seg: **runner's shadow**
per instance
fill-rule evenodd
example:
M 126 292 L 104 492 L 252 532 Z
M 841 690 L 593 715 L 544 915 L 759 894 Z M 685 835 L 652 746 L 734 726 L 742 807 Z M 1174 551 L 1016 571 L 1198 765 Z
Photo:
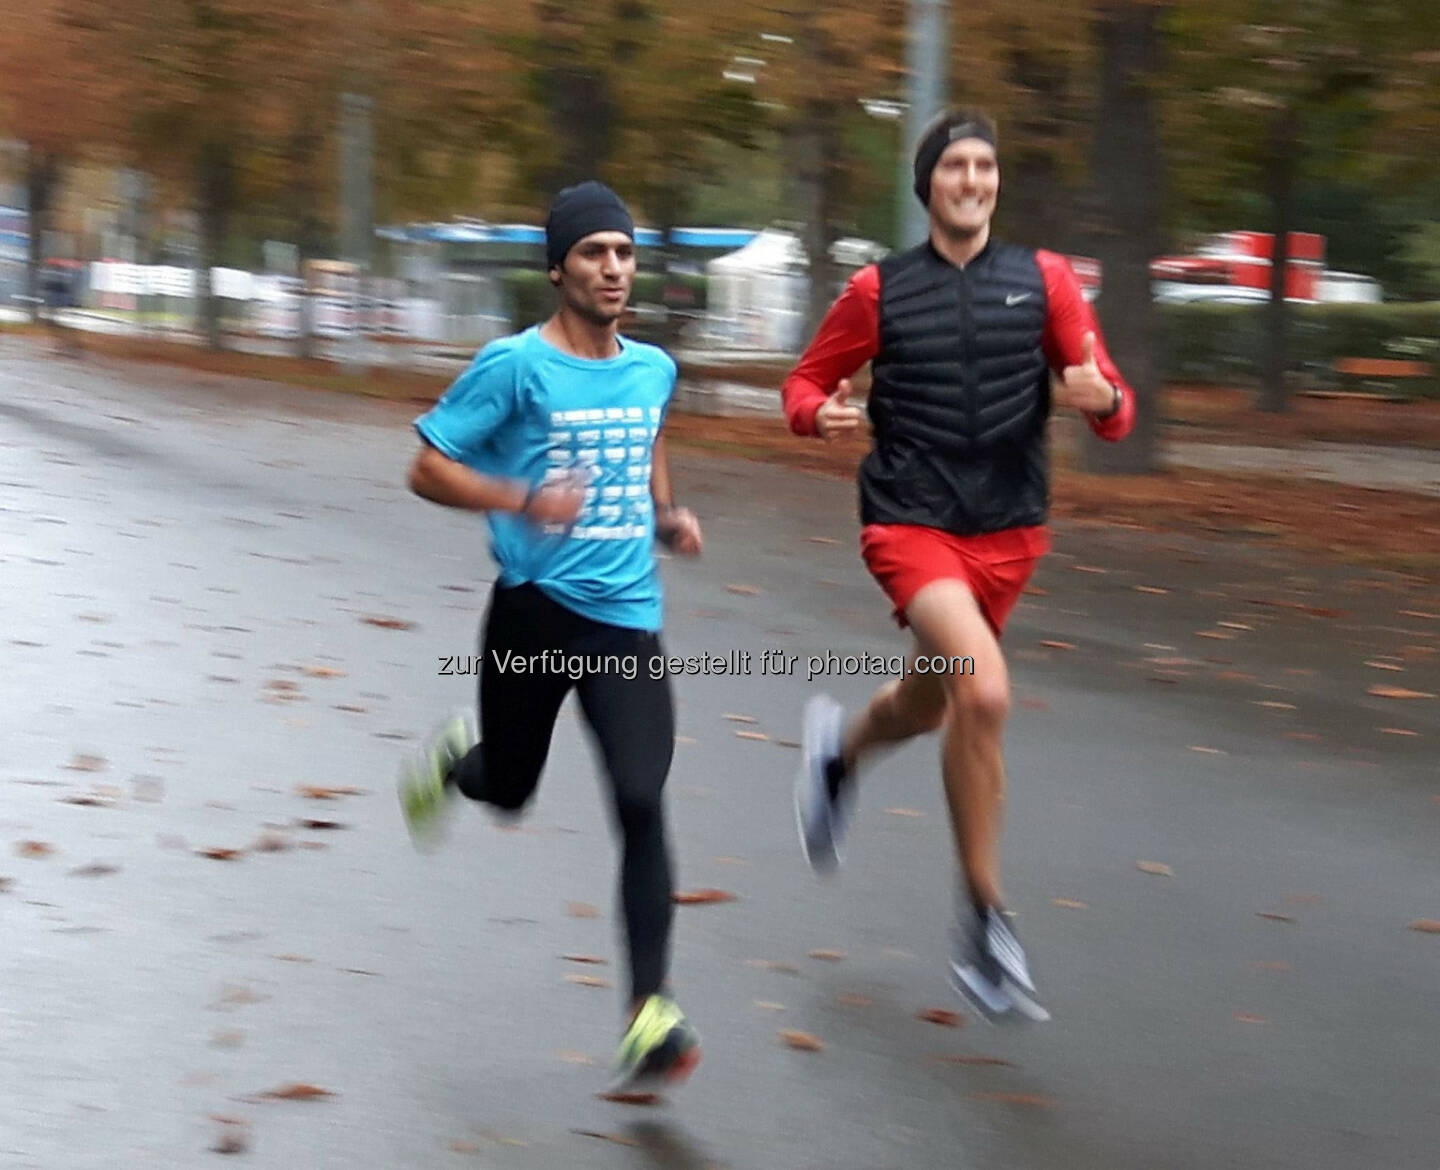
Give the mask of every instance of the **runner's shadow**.
M 689 1137 L 673 1126 L 663 1121 L 642 1121 L 631 1123 L 627 1128 L 628 1135 L 636 1141 L 651 1165 L 661 1170 L 701 1170 L 714 1165 L 714 1159 L 707 1157 Z

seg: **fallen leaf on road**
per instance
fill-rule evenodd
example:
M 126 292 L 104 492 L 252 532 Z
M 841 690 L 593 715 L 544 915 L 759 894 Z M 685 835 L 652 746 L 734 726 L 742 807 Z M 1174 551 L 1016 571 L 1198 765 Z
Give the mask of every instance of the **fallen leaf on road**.
M 754 724 L 759 721 L 755 718 L 749 715 L 730 713 L 722 714 L 722 719 L 733 722 L 748 724 Z
M 349 827 L 340 822 L 330 820 L 310 818 L 297 818 L 295 822 L 297 827 L 314 830 L 341 830 Z
M 923 811 L 910 808 L 900 807 L 885 808 L 884 812 L 890 815 L 907 818 L 924 818 L 926 815 Z
M 314 961 L 312 958 L 297 954 L 288 953 L 274 956 L 275 960 L 295 963 L 308 964 Z
M 661 1099 L 659 1094 L 652 1092 L 640 1092 L 617 1090 L 597 1094 L 601 1099 L 614 1103 L 644 1107 L 658 1104 Z M 617 1141 L 621 1144 L 635 1144 L 628 1139 L 612 1138 L 603 1134 L 586 1134 L 586 1136 L 594 1136 Z M 575 1131 L 579 1133 L 586 1133 L 586 1131 Z
M 672 895 L 672 899 L 676 904 L 685 905 L 698 905 L 723 903 L 737 901 L 737 896 L 729 892 L 713 888 L 704 888 L 691 891 L 677 891 Z
M 66 768 L 70 770 L 89 772 L 103 771 L 108 765 L 105 757 L 88 754 L 76 754 Z
M 250 847 L 252 851 L 264 853 L 272 853 L 286 851 L 292 847 L 291 842 L 281 834 L 267 831 L 260 836 Z
M 1367 689 L 1367 693 L 1375 696 L 1396 699 L 1432 699 L 1437 696 L 1433 693 L 1383 685 L 1373 685 Z
M 779 1037 L 785 1045 L 798 1050 L 816 1052 L 823 1050 L 825 1044 L 816 1037 L 806 1032 L 790 1029 L 784 1029 L 779 1032 Z
M 1294 711 L 1298 709 L 1295 704 L 1279 701 L 1268 700 L 1266 701 L 1252 701 L 1257 705 L 1268 709 Z
M 245 1035 L 242 1031 L 232 1030 L 218 1033 L 211 1039 L 211 1046 L 219 1048 L 236 1048 L 243 1045 Z
M 407 630 L 414 628 L 414 623 L 407 620 L 386 616 L 365 616 L 361 620 L 366 624 L 386 629 Z
M 1077 648 L 1074 644 L 1062 641 L 1052 640 L 1042 640 L 1037 644 L 1042 647 L 1061 650 L 1072 651 Z
M 331 800 L 343 797 L 363 795 L 365 790 L 354 787 L 335 787 L 308 785 L 301 785 L 296 787 L 296 794 L 304 798 L 318 800 Z
M 1040 1095 L 1009 1092 L 980 1092 L 972 1095 L 977 1099 L 1009 1104 L 1021 1105 L 1046 1108 L 1053 1108 L 1056 1103 L 1054 1099 Z
M 768 741 L 770 738 L 767 734 L 759 732 L 743 730 L 738 730 L 733 733 L 738 738 L 755 741 Z
M 602 957 L 584 954 L 566 954 L 561 957 L 566 961 L 582 964 L 601 965 L 607 965 L 607 960 Z
M 763 959 L 749 959 L 745 961 L 747 966 L 755 968 L 789 974 L 800 974 L 799 969 L 793 965 L 779 961 Z
M 43 841 L 18 841 L 15 847 L 16 852 L 21 858 L 36 859 L 41 859 L 51 855 L 55 851 L 53 846 Z
M 1013 1063 L 1000 1057 L 973 1055 L 943 1055 L 936 1058 L 940 1061 L 946 1063 L 973 1066 L 988 1066 L 1011 1067 Z
M 749 861 L 738 857 L 722 856 L 711 859 L 717 864 L 738 865 L 748 865 Z
M 1164 588 L 1140 585 L 1134 586 L 1135 591 L 1148 594 L 1157 595 L 1164 595 L 1169 594 L 1170 590 Z
M 1083 909 L 1088 908 L 1086 903 L 1068 898 L 1053 898 L 1051 904 L 1062 908 Z
M 1204 631 L 1196 631 L 1194 636 L 1207 639 L 1216 640 L 1234 640 L 1236 636 L 1232 633 L 1224 631 L 1210 630 Z
M 1285 733 L 1285 738 L 1299 741 L 1314 742 L 1319 742 L 1324 738 L 1316 733 L 1291 731 Z
M 562 1050 L 557 1053 L 557 1057 L 564 1063 L 579 1065 L 591 1065 L 595 1062 L 592 1057 L 585 1053 L 576 1051 Z
M 1227 754 L 1221 749 L 1217 749 L 1212 747 L 1195 745 L 1190 745 L 1188 750 L 1202 754 L 1223 755 Z
M 248 1148 L 246 1133 L 239 1123 L 226 1123 L 210 1149 L 214 1152 L 225 1155 L 244 1153 Z
M 963 1016 L 956 1012 L 948 1009 L 928 1009 L 917 1013 L 917 1019 L 944 1027 L 958 1028 L 964 1026 L 965 1021 Z
M 278 1089 L 261 1094 L 265 1099 L 282 1100 L 314 1100 L 335 1096 L 333 1092 L 310 1084 L 302 1083 L 293 1083 Z
M 1217 621 L 1216 626 L 1228 629 L 1244 631 L 1253 631 L 1254 627 L 1244 623 L 1228 621 Z
M 69 871 L 71 876 L 90 877 L 108 876 L 121 872 L 121 866 L 103 863 L 92 863 Z
M 1268 912 L 1257 912 L 1257 916 L 1264 919 L 1286 923 L 1292 923 L 1296 920 L 1292 917 L 1276 913 Z
M 334 668 L 322 666 L 304 666 L 301 672 L 307 676 L 318 678 L 333 678 L 346 677 L 346 671 Z
M 1440 920 L 1424 919 L 1418 919 L 1410 924 L 1409 929 L 1418 932 L 1440 934 Z
M 367 708 L 360 706 L 348 704 L 336 704 L 333 709 L 349 713 L 367 713 Z
M 846 953 L 840 950 L 824 949 L 816 949 L 808 952 L 809 957 L 816 960 L 836 962 L 841 961 L 846 957 Z
M 757 595 L 761 592 L 757 587 L 741 584 L 726 584 L 724 587 L 726 591 L 735 594 L 745 596 L 752 596 Z
M 569 974 L 564 977 L 566 981 L 575 985 L 598 988 L 607 988 L 611 985 L 607 980 L 594 976 L 575 974 Z
M 1420 734 L 1415 731 L 1407 729 L 1391 727 L 1379 728 L 1380 733 L 1408 737 L 1416 737 Z
M 197 854 L 211 859 L 228 861 L 236 859 L 243 855 L 243 850 L 234 848 L 218 847 L 196 849 Z
M 285 693 L 299 692 L 300 688 L 298 684 L 290 680 L 277 679 L 266 682 L 265 689 Z
M 452 1141 L 448 1147 L 451 1152 L 463 1154 L 476 1154 L 482 1151 L 480 1146 L 475 1143 L 462 1141 Z
M 1398 612 L 1403 616 L 1413 617 L 1431 620 L 1440 620 L 1440 614 L 1425 611 L 1411 610 L 1402 610 Z
M 754 1005 L 762 1010 L 781 1011 L 786 1010 L 785 1005 L 777 1002 L 756 1000 Z
M 1372 660 L 1368 660 L 1363 663 L 1367 667 L 1395 672 L 1403 672 L 1404 668 L 1402 666 L 1390 663 Z
M 1093 574 L 1107 574 L 1110 570 L 1103 568 L 1094 566 L 1078 564 L 1069 566 L 1071 571 Z
M 113 808 L 115 803 L 112 799 L 107 798 L 94 794 L 73 794 L 59 798 L 59 802 L 84 807 L 98 807 Z
M 817 536 L 812 536 L 807 538 L 808 542 L 827 545 L 837 545 L 841 542 L 833 538 Z
M 1254 1024 L 1262 1024 L 1266 1023 L 1265 1018 L 1252 1013 L 1242 1012 L 1235 1012 L 1234 1019 L 1238 1022 Z
M 600 911 L 592 905 L 578 902 L 569 902 L 567 906 L 567 912 L 571 917 L 580 918 L 594 918 L 599 917 Z
M 1136 868 L 1148 874 L 1159 876 L 1175 876 L 1171 867 L 1162 863 L 1158 863 L 1147 861 L 1137 861 Z

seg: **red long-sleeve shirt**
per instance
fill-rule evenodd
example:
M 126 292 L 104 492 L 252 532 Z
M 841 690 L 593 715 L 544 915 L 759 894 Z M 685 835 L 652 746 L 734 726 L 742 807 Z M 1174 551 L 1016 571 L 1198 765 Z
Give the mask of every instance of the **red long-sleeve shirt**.
M 813 436 L 816 409 L 833 393 L 840 379 L 850 376 L 879 353 L 879 268 L 871 264 L 857 271 L 828 311 L 812 341 L 782 385 L 783 406 L 793 433 Z M 1094 355 L 1102 375 L 1121 391 L 1121 404 L 1115 414 L 1105 418 L 1085 415 L 1093 432 L 1103 440 L 1120 441 L 1131 431 L 1135 417 L 1134 395 L 1109 356 L 1092 309 L 1085 300 L 1073 270 L 1065 258 L 1053 252 L 1037 251 L 1035 256 L 1043 275 L 1047 300 L 1047 316 L 1041 345 L 1051 369 L 1059 373 L 1067 366 L 1081 364 L 1084 334 L 1095 334 Z

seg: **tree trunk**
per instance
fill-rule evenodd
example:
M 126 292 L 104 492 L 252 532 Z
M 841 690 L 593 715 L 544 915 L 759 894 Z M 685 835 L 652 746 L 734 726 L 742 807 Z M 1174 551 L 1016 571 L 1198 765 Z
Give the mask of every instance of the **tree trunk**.
M 1089 471 L 1136 474 L 1154 472 L 1157 464 L 1156 410 L 1160 379 L 1149 264 L 1159 250 L 1162 164 L 1152 84 L 1160 69 L 1162 54 L 1161 34 L 1157 26 L 1158 5 L 1147 0 L 1110 3 L 1101 8 L 1094 28 L 1100 51 L 1101 92 L 1093 160 L 1097 207 L 1094 253 L 1103 266 L 1102 291 L 1096 306 L 1109 351 L 1136 395 L 1137 417 L 1133 433 L 1122 444 L 1099 441 L 1085 428 L 1081 464 Z
M 45 294 L 42 278 L 44 259 L 43 236 L 49 225 L 51 206 L 60 173 L 60 163 L 57 156 L 31 148 L 27 152 L 26 180 L 28 213 L 27 268 L 27 288 L 30 299 L 29 311 L 31 322 L 38 321 Z
M 617 114 L 608 75 L 586 63 L 583 48 L 584 29 L 575 27 L 565 4 L 556 0 L 543 0 L 537 6 L 542 32 L 536 51 L 544 103 L 550 115 L 550 125 L 558 144 L 557 160 L 541 174 L 541 187 L 551 196 L 562 187 L 603 175 L 612 152 Z
M 838 201 L 838 131 L 834 123 L 834 109 L 828 102 L 815 101 L 807 112 L 805 123 L 797 132 L 798 177 L 800 189 L 800 206 L 803 217 L 802 240 L 808 264 L 808 291 L 802 337 L 813 335 L 835 296 L 835 269 L 830 252 L 834 241 L 834 209 Z
M 1261 411 L 1281 413 L 1289 409 L 1288 373 L 1290 310 L 1286 294 L 1289 253 L 1288 243 L 1293 221 L 1293 196 L 1298 144 L 1298 117 L 1293 106 L 1287 105 L 1275 112 L 1270 122 L 1267 164 L 1267 192 L 1271 203 L 1273 242 L 1270 275 L 1270 298 L 1265 308 L 1265 326 L 1263 382 L 1258 404 Z
M 212 269 L 219 265 L 233 201 L 233 174 L 230 145 L 225 141 L 211 140 L 201 147 L 197 177 L 200 234 L 198 295 L 200 299 L 201 331 L 208 347 L 216 351 L 224 348 L 224 341 L 220 301 L 213 289 Z

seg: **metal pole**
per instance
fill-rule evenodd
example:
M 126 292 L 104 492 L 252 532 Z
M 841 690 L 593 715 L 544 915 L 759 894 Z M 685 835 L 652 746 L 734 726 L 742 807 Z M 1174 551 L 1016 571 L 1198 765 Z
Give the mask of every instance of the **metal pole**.
M 373 193 L 372 170 L 373 144 L 371 119 L 372 99 L 363 94 L 348 92 L 341 95 L 342 130 L 341 141 L 341 246 L 345 260 L 356 265 L 358 277 L 352 295 L 352 315 L 344 346 L 345 364 L 350 369 L 363 365 L 364 331 L 360 315 L 364 312 L 373 244 Z
M 913 150 L 926 124 L 942 111 L 947 100 L 948 84 L 948 0 L 909 0 L 906 61 L 907 69 L 907 105 L 904 122 L 904 136 L 897 169 L 897 249 L 916 246 L 925 239 L 928 231 L 928 215 L 913 191 Z

